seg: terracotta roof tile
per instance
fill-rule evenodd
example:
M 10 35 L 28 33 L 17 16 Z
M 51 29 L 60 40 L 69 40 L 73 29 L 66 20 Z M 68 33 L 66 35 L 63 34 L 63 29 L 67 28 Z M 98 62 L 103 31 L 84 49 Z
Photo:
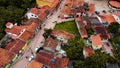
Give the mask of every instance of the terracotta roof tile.
M 12 60 L 15 55 L 15 54 L 7 50 L 0 48 L 0 68 L 5 68 L 6 65 Z
M 49 66 L 50 65 L 50 61 L 53 57 L 54 59 L 54 57 L 55 56 L 50 53 L 45 51 L 40 51 L 39 54 L 38 53 L 35 59 L 37 61 L 45 65 Z
M 120 12 L 114 12 L 113 14 L 117 15 L 120 19 Z
M 28 68 L 42 68 L 43 64 L 34 60 L 33 60 L 28 64 Z
M 120 8 L 120 2 L 116 1 L 109 1 L 109 2 L 112 6 Z
M 55 50 L 58 44 L 58 41 L 51 38 L 47 38 L 45 42 L 44 47 L 47 47 L 53 50 Z
M 25 44 L 26 43 L 20 40 L 14 40 L 13 42 L 9 42 L 5 48 L 7 50 L 10 52 L 12 52 L 16 54 L 19 52 L 19 49 L 20 51 Z
M 86 13 L 88 14 L 90 13 L 94 14 L 95 10 L 95 4 L 91 4 L 89 5 L 89 9 Z
M 65 15 L 75 14 L 77 11 L 75 9 L 77 5 L 85 3 L 84 2 L 84 0 L 66 0 L 65 4 L 64 9 L 61 10 L 61 14 L 67 14 Z M 80 6 L 79 9 L 79 11 L 83 11 L 84 13 L 83 7 Z
M 84 47 L 83 49 L 85 58 L 89 57 L 93 54 L 95 53 L 93 49 L 89 46 L 88 47 Z
M 51 33 L 52 36 L 57 36 L 55 35 L 62 37 L 66 39 L 70 39 L 76 37 L 74 35 L 64 31 L 60 30 L 53 30 Z
M 115 22 L 115 20 L 113 16 L 111 15 L 113 14 L 101 14 L 100 16 L 102 21 L 106 22 L 107 21 L 109 25 L 113 22 Z
M 26 31 L 24 32 L 23 33 L 19 38 L 21 40 L 26 41 L 31 38 L 31 37 L 35 34 L 27 31 Z
M 99 23 L 100 24 L 95 24 L 94 27 L 95 32 L 98 34 L 100 34 L 101 39 L 110 39 L 110 36 L 108 32 L 103 25 Z
M 26 27 L 22 26 L 18 26 L 14 25 L 10 30 L 10 28 L 6 28 L 5 31 L 11 33 L 18 35 L 19 35 L 21 31 Z
M 42 22 L 44 20 L 46 16 L 50 13 L 52 9 L 48 6 L 44 6 L 39 9 L 35 8 L 31 8 L 26 14 L 28 13 L 32 13 L 38 15 L 38 17 Z
M 87 31 L 86 30 L 85 25 L 82 21 L 78 21 L 78 25 L 80 32 L 82 38 L 84 38 L 88 37 Z
M 67 65 L 69 60 L 68 58 L 59 58 L 48 52 L 42 51 L 41 50 L 37 56 L 36 56 L 35 60 L 43 64 L 44 65 L 45 65 L 51 68 L 66 68 Z M 54 59 L 56 61 L 53 62 L 50 60 Z
M 92 44 L 95 46 L 102 45 L 102 41 L 100 35 L 101 34 L 97 34 L 95 35 L 91 35 Z

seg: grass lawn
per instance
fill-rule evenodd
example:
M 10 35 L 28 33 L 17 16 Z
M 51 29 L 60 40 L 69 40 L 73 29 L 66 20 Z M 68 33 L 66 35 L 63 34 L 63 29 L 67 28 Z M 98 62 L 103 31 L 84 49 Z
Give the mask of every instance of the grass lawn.
M 79 34 L 75 21 L 66 21 L 68 22 L 64 22 L 56 25 L 54 29 L 64 30 L 64 31 L 74 34 L 78 34 L 79 36 Z
M 79 59 L 83 57 L 79 57 L 84 55 L 82 55 L 82 50 L 84 46 L 84 44 L 83 39 L 80 38 L 79 31 L 78 32 L 77 26 L 75 22 L 76 21 L 66 21 L 68 22 L 64 22 L 56 25 L 54 29 L 63 30 L 70 33 L 74 34 L 78 34 L 76 35 L 78 36 L 73 39 L 70 39 L 69 42 L 69 46 L 64 45 L 66 46 L 62 46 L 62 49 L 66 51 L 67 55 L 67 57 L 68 57 L 73 60 L 75 59 Z

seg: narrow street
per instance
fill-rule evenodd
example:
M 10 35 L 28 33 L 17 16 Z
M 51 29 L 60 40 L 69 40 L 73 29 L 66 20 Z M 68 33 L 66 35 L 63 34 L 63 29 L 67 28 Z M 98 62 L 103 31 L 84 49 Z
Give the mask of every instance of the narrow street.
M 29 62 L 28 59 L 29 57 L 33 55 L 36 56 L 35 51 L 34 53 L 35 48 L 39 46 L 43 46 L 43 44 L 41 42 L 45 40 L 43 36 L 44 30 L 44 28 L 49 28 L 53 29 L 56 23 L 52 23 L 55 21 L 58 21 L 58 16 L 60 12 L 60 11 L 63 7 L 65 2 L 65 0 L 63 0 L 60 5 L 58 9 L 58 10 L 53 12 L 53 16 L 52 14 L 48 19 L 45 19 L 47 20 L 42 23 L 45 23 L 45 26 L 41 28 L 43 29 L 39 30 L 35 37 L 32 39 L 25 51 L 21 54 L 17 60 L 11 67 L 12 68 L 27 68 Z M 27 56 L 28 58 L 26 58 Z

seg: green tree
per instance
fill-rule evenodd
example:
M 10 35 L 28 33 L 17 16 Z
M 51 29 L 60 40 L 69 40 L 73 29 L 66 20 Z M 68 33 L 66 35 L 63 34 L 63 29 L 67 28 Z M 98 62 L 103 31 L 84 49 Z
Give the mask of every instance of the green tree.
M 96 53 L 91 56 L 89 60 L 82 60 L 78 62 L 75 62 L 74 67 L 75 68 L 82 68 L 80 67 L 85 68 L 106 68 L 106 64 L 107 62 L 111 63 L 116 62 L 116 60 L 110 56 L 108 55 L 110 54 L 106 54 L 100 53 L 98 50 Z
M 19 23 L 23 20 L 22 17 L 27 11 L 25 10 L 28 8 L 34 7 L 35 5 L 35 0 L 0 0 L 0 40 L 5 34 L 4 29 L 5 31 L 5 26 L 6 22 L 9 22 L 7 21 L 11 22 L 21 24 Z
M 119 30 L 120 25 L 116 22 L 111 23 L 108 27 L 108 30 L 112 33 L 116 34 L 120 31 Z
M 83 42 L 83 40 L 78 38 L 73 39 L 69 40 L 69 46 L 66 46 L 62 47 L 66 52 L 67 53 L 67 57 L 68 57 L 72 60 L 79 59 L 83 59 L 83 55 L 82 52 L 83 48 L 85 45 Z

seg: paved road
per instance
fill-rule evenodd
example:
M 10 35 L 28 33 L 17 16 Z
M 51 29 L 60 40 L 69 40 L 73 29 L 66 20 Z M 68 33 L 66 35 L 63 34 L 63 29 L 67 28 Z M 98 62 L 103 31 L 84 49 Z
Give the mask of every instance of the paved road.
M 36 35 L 33 40 L 32 39 L 25 51 L 22 53 L 21 56 L 19 56 L 18 60 L 11 66 L 11 68 L 27 68 L 27 65 L 28 65 L 29 61 L 28 61 L 28 58 L 26 58 L 26 55 L 27 57 L 30 57 L 31 55 L 34 55 L 35 56 L 36 54 L 34 52 L 35 49 L 37 46 L 42 46 L 41 41 L 44 41 L 45 40 L 44 37 L 42 35 L 44 33 L 44 28 L 52 28 L 53 29 L 56 23 L 53 23 L 54 21 L 58 21 L 59 19 L 58 19 L 58 15 L 59 15 L 60 11 L 62 9 L 65 2 L 65 0 L 63 0 L 61 3 L 58 10 L 53 12 L 53 15 L 48 18 L 48 19 L 46 19 L 46 21 L 44 21 L 45 25 L 44 27 L 43 26 L 41 30 L 38 31 L 38 33 Z M 62 8 L 60 9 L 60 8 Z M 32 54 L 33 53 L 33 54 Z

